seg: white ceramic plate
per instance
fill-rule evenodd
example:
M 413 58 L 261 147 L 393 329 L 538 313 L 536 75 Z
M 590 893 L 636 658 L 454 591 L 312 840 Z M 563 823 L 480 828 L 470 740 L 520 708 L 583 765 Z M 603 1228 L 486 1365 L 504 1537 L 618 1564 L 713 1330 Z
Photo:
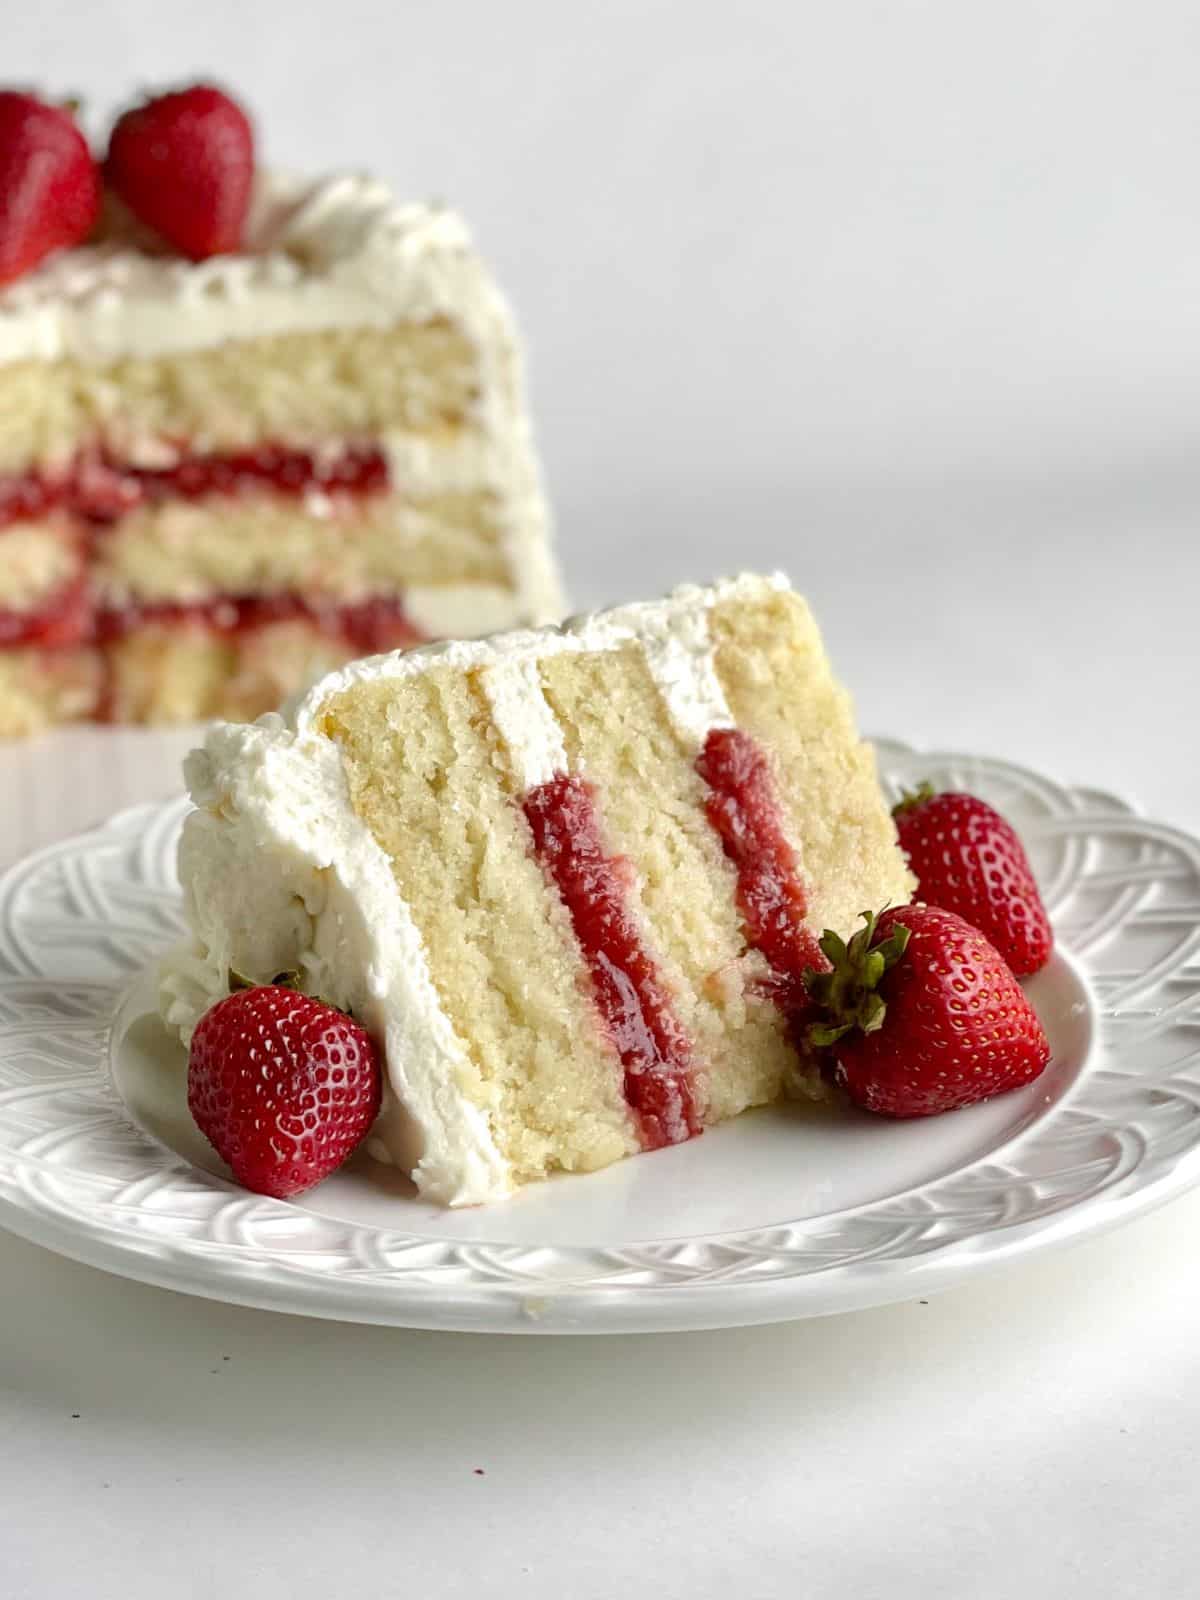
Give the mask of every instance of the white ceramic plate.
M 537 1185 L 498 1207 L 449 1213 L 418 1201 L 408 1184 L 363 1157 L 292 1204 L 256 1197 L 234 1186 L 185 1113 L 183 1055 L 153 1016 L 153 964 L 182 929 L 173 860 L 183 801 L 125 812 L 101 829 L 39 853 L 0 881 L 0 1223 L 63 1254 L 133 1278 L 229 1301 L 327 1317 L 436 1328 L 537 1332 L 677 1330 L 784 1320 L 927 1294 L 992 1265 L 1115 1224 L 1169 1198 L 1200 1178 L 1200 842 L 1145 820 L 1110 795 L 1070 789 L 995 760 L 918 753 L 884 742 L 880 767 L 890 788 L 926 779 L 983 794 L 1013 819 L 1025 839 L 1055 922 L 1061 952 L 1029 988 L 1055 1049 L 1051 1068 L 1029 1089 L 927 1122 L 893 1123 L 854 1113 L 775 1108 L 751 1114 L 688 1144 L 594 1174 Z

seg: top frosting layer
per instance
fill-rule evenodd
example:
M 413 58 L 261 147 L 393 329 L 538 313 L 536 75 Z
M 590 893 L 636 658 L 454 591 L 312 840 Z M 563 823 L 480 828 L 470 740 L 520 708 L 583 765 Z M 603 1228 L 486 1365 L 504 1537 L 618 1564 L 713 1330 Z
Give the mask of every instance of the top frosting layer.
M 492 291 L 480 270 L 464 223 L 454 212 L 434 206 L 398 203 L 384 184 L 361 175 L 310 180 L 263 172 L 259 178 L 247 228 L 247 251 L 195 263 L 167 253 L 153 253 L 118 238 L 56 254 L 30 275 L 0 292 L 0 362 L 69 358 L 92 364 L 208 347 L 233 339 L 347 326 L 385 326 L 402 317 L 413 320 L 491 310 Z

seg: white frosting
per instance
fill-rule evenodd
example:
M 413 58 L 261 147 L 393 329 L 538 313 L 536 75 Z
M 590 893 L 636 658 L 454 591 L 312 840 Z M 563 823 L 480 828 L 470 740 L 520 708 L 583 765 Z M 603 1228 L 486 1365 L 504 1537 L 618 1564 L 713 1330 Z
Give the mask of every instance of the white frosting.
M 259 178 L 247 226 L 245 252 L 194 263 L 170 254 L 150 254 L 118 239 L 59 253 L 0 293 L 0 362 L 67 357 L 90 364 L 211 347 L 235 339 L 350 326 L 377 326 L 444 315 L 476 327 L 505 315 L 498 295 L 474 254 L 463 221 L 453 212 L 428 205 L 399 205 L 384 184 L 363 176 L 340 176 L 315 181 L 264 172 Z
M 480 489 L 503 489 L 507 484 L 510 476 L 506 454 L 492 438 L 478 432 L 464 432 L 451 441 L 398 430 L 384 432 L 378 442 L 388 464 L 390 482 L 399 490 L 429 496 L 447 493 L 473 493 Z
M 733 718 L 717 674 L 709 627 L 709 607 L 681 612 L 667 628 L 654 631 L 643 643 L 649 668 L 681 738 L 699 748 L 712 727 L 732 727 Z
M 518 626 L 528 614 L 526 596 L 515 589 L 489 584 L 440 584 L 436 585 L 410 585 L 403 590 L 402 600 L 404 612 L 422 634 L 432 639 L 488 634 Z
M 180 849 L 180 869 L 195 945 L 171 959 L 163 978 L 163 1013 L 186 1040 L 206 1007 L 226 992 L 230 967 L 258 981 L 297 967 L 307 972 L 306 986 L 353 1010 L 385 1047 L 390 1098 L 367 1146 L 375 1155 L 412 1169 L 421 1194 L 451 1204 L 482 1202 L 509 1192 L 510 1175 L 489 1131 L 486 1113 L 462 1089 L 467 1052 L 439 1003 L 420 940 L 383 851 L 353 811 L 336 746 L 317 730 L 327 701 L 354 685 L 411 677 L 440 665 L 477 673 L 499 732 L 527 786 L 568 767 L 562 736 L 542 688 L 538 662 L 558 653 L 641 647 L 681 737 L 698 744 L 710 726 L 730 724 L 730 714 L 714 670 L 706 619 L 715 602 L 786 586 L 786 579 L 743 576 L 707 589 L 685 588 L 663 601 L 575 618 L 562 627 L 509 633 L 490 640 L 451 641 L 353 663 L 324 679 L 297 702 L 285 718 L 267 717 L 252 727 L 218 725 L 188 761 L 186 774 L 198 811 L 187 819 Z
M 498 661 L 480 672 L 480 683 L 488 702 L 497 731 L 507 747 L 523 787 L 528 790 L 548 781 L 556 774 L 567 770 L 567 757 L 561 729 L 544 694 L 539 671 L 539 655 L 517 654 Z

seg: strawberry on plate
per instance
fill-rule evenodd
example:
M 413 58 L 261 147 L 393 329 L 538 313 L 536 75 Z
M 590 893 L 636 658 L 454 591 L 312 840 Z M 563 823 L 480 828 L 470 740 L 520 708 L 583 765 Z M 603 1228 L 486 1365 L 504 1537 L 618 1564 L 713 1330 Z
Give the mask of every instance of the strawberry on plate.
M 299 1194 L 335 1172 L 367 1134 L 380 1108 L 381 1073 L 374 1045 L 362 1027 L 345 1013 L 281 984 L 240 989 L 214 1005 L 199 1021 L 190 1046 L 187 1104 L 196 1122 L 243 1187 L 282 1199 Z
M 90 234 L 100 212 L 100 180 L 86 141 L 69 110 L 45 102 L 28 93 L 0 89 L 0 286 L 12 282 L 31 270 L 52 251 L 77 245 Z
M 922 904 L 871 913 L 847 945 L 829 930 L 820 944 L 832 967 L 828 973 L 809 972 L 805 980 L 820 1017 L 809 1027 L 809 1041 L 816 1050 L 832 1053 L 837 1077 L 855 1103 L 870 1111 L 897 1118 L 928 1116 L 970 1104 L 1034 1081 L 1047 1065 L 1051 1051 L 1039 1019 L 1003 959 L 979 930 L 954 913 Z
M 1024 849 L 1013 827 L 991 806 L 972 795 L 956 792 L 935 793 L 928 783 L 902 798 L 894 811 L 900 844 L 918 881 L 918 897 L 923 903 L 956 913 L 984 933 L 1017 976 L 1029 976 L 1045 966 L 1054 944 L 1050 923 Z
M 195 261 L 239 250 L 252 193 L 254 170 L 253 128 L 245 112 L 231 97 L 212 85 L 198 84 L 153 98 L 121 115 L 111 134 L 104 177 L 132 213 L 175 249 Z

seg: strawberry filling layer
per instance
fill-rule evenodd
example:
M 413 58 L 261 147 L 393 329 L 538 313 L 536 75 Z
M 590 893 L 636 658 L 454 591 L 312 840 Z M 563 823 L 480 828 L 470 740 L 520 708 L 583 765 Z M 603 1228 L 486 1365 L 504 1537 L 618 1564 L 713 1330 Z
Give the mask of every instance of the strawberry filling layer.
M 211 495 L 230 495 L 264 489 L 294 497 L 310 493 L 366 495 L 389 488 L 388 463 L 382 451 L 370 445 L 346 446 L 319 454 L 267 444 L 248 451 L 217 454 L 179 452 L 173 464 L 163 468 L 141 468 L 93 455 L 82 456 L 62 472 L 35 472 L 0 477 L 0 526 L 62 510 L 91 522 L 106 524 L 141 506 L 171 499 L 195 499 Z
M 591 787 L 579 779 L 560 773 L 527 793 L 522 806 L 532 832 L 537 858 L 563 899 L 591 976 L 598 1010 L 623 1066 L 625 1098 L 638 1124 L 643 1147 L 648 1150 L 683 1141 L 703 1131 L 693 1093 L 694 1063 L 689 1037 L 673 1012 L 670 997 L 627 904 L 628 862 L 606 854 Z
M 792 848 L 783 831 L 781 807 L 765 752 L 750 735 L 736 729 L 712 729 L 695 766 L 710 790 L 704 805 L 709 822 L 720 837 L 726 855 L 737 869 L 737 901 L 748 944 L 764 955 L 773 970 L 768 992 L 793 1022 L 808 1006 L 803 976 L 806 969 L 827 970 L 828 963 L 812 931 L 806 926 L 807 892 Z
M 234 634 L 283 622 L 302 621 L 340 639 L 362 655 L 424 643 L 427 637 L 410 622 L 399 599 L 377 597 L 351 604 L 336 604 L 289 593 L 226 598 L 201 603 L 134 606 L 97 613 L 96 636 L 101 643 L 110 643 L 146 626 L 199 627 L 216 634 Z
M 86 573 L 81 572 L 35 607 L 20 611 L 0 609 L 0 649 L 37 648 L 54 649 L 79 647 L 90 642 L 94 629 L 94 612 Z
M 389 489 L 387 458 L 373 446 L 348 446 L 319 454 L 266 445 L 247 452 L 200 455 L 181 453 L 171 467 L 148 469 L 84 455 L 60 474 L 34 473 L 0 478 L 0 528 L 60 512 L 75 519 L 86 563 L 91 539 L 136 508 L 175 499 L 196 499 L 261 491 L 297 497 L 312 493 L 357 498 Z M 0 648 L 73 648 L 118 638 L 144 623 L 202 626 L 226 634 L 284 620 L 306 620 L 363 653 L 407 646 L 424 640 L 393 600 L 372 600 L 352 605 L 304 599 L 297 595 L 230 597 L 204 603 L 102 608 L 93 600 L 85 571 L 32 608 L 0 611 Z
M 274 623 L 300 621 L 342 641 L 358 655 L 411 647 L 427 640 L 406 615 L 401 599 L 377 597 L 354 603 L 332 603 L 292 593 L 221 598 L 204 602 L 143 605 L 104 609 L 94 606 L 85 576 L 79 576 L 38 609 L 22 612 L 0 611 L 0 648 L 77 648 L 114 643 L 134 631 L 149 626 L 200 629 L 218 635 L 238 634 Z

